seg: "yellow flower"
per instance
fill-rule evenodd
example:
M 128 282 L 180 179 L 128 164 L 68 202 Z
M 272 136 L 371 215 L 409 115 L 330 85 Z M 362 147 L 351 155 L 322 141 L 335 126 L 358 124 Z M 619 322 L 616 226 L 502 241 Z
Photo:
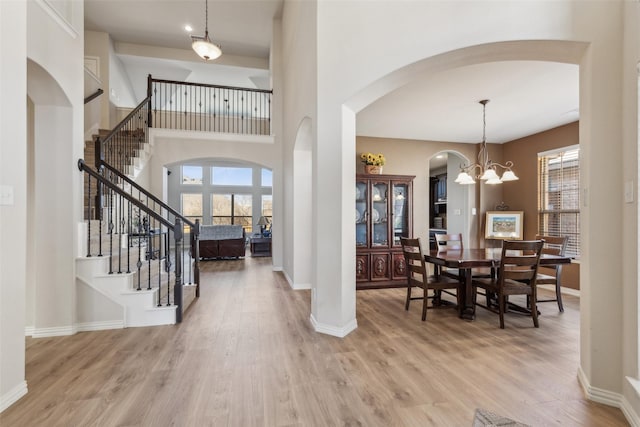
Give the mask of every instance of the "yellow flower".
M 379 153 L 380 154 L 366 153 L 362 153 L 360 156 L 361 161 L 366 165 L 372 165 L 381 166 L 385 164 L 386 160 L 383 154 Z

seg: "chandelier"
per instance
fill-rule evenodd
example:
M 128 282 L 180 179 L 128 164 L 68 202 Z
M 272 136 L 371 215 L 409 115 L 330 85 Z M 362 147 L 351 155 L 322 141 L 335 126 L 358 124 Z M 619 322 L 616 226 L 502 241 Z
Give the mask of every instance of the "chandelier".
M 208 35 L 208 0 L 205 0 L 205 33 L 204 37 L 191 35 L 192 41 L 192 47 L 195 52 L 202 58 L 207 61 L 217 59 L 222 53 L 220 47 L 212 43 Z
M 462 165 L 458 176 L 454 182 L 461 184 L 475 184 L 473 173 L 476 179 L 484 180 L 488 184 L 495 185 L 507 181 L 513 181 L 519 179 L 511 169 L 513 166 L 513 161 L 507 161 L 504 165 L 490 160 L 486 143 L 486 105 L 490 100 L 482 100 L 478 102 L 483 105 L 483 136 L 477 158 L 477 163 L 469 165 Z M 497 173 L 497 168 L 501 168 L 505 171 L 500 178 Z

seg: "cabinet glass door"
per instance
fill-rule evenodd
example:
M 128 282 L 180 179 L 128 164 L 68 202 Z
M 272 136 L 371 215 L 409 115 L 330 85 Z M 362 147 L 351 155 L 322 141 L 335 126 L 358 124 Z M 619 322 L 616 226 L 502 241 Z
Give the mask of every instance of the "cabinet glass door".
M 355 198 L 356 212 L 355 216 L 356 230 L 356 247 L 368 247 L 368 231 L 367 210 L 368 190 L 366 181 L 356 181 Z
M 371 211 L 369 217 L 371 224 L 371 247 L 389 247 L 388 208 L 388 181 L 372 181 L 371 190 Z
M 392 183 L 392 214 L 393 222 L 392 226 L 393 240 L 393 246 L 401 246 L 400 237 L 409 237 L 409 207 L 408 203 L 409 199 L 409 189 L 407 183 Z

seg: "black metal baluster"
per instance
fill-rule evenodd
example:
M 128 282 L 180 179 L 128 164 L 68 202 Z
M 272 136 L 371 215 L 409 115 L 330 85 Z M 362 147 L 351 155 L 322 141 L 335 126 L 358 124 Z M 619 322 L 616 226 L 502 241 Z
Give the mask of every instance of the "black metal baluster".
M 141 291 L 141 268 L 143 264 L 141 259 L 142 253 L 142 244 L 141 244 L 143 233 L 142 222 L 142 215 L 141 210 L 138 206 L 137 210 L 138 220 L 138 225 L 136 234 L 138 241 L 138 260 L 136 264 L 137 268 L 137 286 L 136 290 Z
M 176 323 L 180 323 L 182 320 L 182 274 L 181 257 L 178 252 L 182 252 L 183 232 L 183 226 L 182 221 L 178 218 L 176 218 L 174 231 L 175 241 L 175 251 L 176 255 L 175 257 L 176 263 L 174 272 L 175 276 L 174 295 L 174 303 L 178 305 L 176 312 Z
M 85 172 L 85 176 L 87 179 L 88 184 L 87 188 L 88 198 L 87 217 L 86 215 L 87 221 L 87 253 L 86 257 L 91 257 L 91 222 L 93 217 L 91 214 L 91 196 L 92 198 L 91 189 L 91 175 Z
M 128 215 L 127 238 L 127 273 L 131 273 L 130 266 L 130 260 L 131 250 L 130 239 L 132 232 L 132 223 L 133 205 L 130 201 L 128 204 L 129 209 L 128 210 Z M 133 187 L 130 187 L 130 195 L 133 196 Z
M 121 218 L 118 218 L 118 226 L 120 230 L 118 237 L 118 274 L 122 274 L 122 241 L 121 243 L 122 237 L 122 228 L 123 224 L 120 222 L 124 221 L 123 214 L 122 216 L 123 200 L 122 195 L 120 195 L 118 199 L 119 199 L 118 214 Z
M 109 209 L 109 216 L 108 228 L 110 241 L 109 242 L 109 274 L 113 274 L 113 255 L 112 257 L 113 251 L 113 232 L 114 228 L 113 217 L 113 190 L 109 189 L 109 197 L 108 201 Z

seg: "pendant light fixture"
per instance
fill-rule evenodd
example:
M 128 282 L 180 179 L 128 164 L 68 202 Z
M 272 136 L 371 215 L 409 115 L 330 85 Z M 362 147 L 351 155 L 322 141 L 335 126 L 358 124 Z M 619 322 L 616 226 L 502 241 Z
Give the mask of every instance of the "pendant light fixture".
M 212 43 L 209 38 L 208 31 L 208 0 L 205 0 L 205 33 L 204 37 L 191 35 L 192 41 L 192 47 L 195 52 L 202 58 L 207 61 L 217 59 L 222 53 L 220 47 Z
M 478 154 L 478 162 L 471 165 L 462 165 L 458 176 L 454 182 L 461 184 L 473 184 L 476 182 L 471 173 L 475 174 L 477 169 L 476 179 L 480 179 L 491 185 L 500 184 L 503 182 L 517 180 L 519 179 L 511 169 L 514 163 L 508 160 L 504 165 L 494 162 L 489 159 L 488 151 L 486 141 L 486 105 L 490 100 L 482 100 L 478 102 L 483 105 L 483 135 L 482 140 Z M 497 171 L 498 166 L 505 170 L 501 177 L 498 176 Z

